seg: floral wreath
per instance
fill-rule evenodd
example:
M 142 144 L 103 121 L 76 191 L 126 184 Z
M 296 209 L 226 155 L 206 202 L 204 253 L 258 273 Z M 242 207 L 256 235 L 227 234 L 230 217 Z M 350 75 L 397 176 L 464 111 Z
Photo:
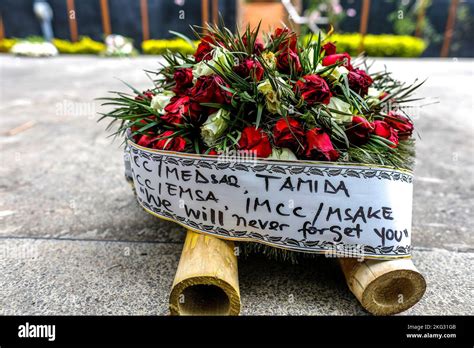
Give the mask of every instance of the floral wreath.
M 161 150 L 211 155 L 218 155 L 230 150 L 251 152 L 255 157 L 288 160 L 308 160 L 378 164 L 403 169 L 412 169 L 414 155 L 413 122 L 401 106 L 414 100 L 410 95 L 424 82 L 407 85 L 395 80 L 387 70 L 369 75 L 365 57 L 351 58 L 347 52 L 337 52 L 337 42 L 332 42 L 330 33 L 303 39 L 288 28 L 278 28 L 272 33 L 259 35 L 259 29 L 233 33 L 223 26 L 207 26 L 205 35 L 196 34 L 201 39 L 193 56 L 168 52 L 163 56 L 165 63 L 156 71 L 150 71 L 154 87 L 141 93 L 132 87 L 133 94 L 115 92 L 116 96 L 101 99 L 106 101 L 103 105 L 111 105 L 115 108 L 101 117 L 121 122 L 114 135 L 125 135 L 128 130 L 133 141 L 140 146 Z

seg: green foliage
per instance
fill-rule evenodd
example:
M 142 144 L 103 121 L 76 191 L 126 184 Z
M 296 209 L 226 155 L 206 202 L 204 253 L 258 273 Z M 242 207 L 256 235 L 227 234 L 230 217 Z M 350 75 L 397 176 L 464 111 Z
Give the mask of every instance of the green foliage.
M 418 57 L 423 53 L 426 48 L 426 44 L 422 39 L 410 36 L 396 35 L 372 35 L 370 34 L 365 36 L 364 43 L 364 49 L 367 55 L 375 57 Z M 353 56 L 357 56 L 361 39 L 361 35 L 357 33 L 351 34 L 334 34 L 329 37 L 330 40 L 336 43 L 338 52 L 347 52 Z M 309 40 L 308 35 L 304 40 Z
M 394 32 L 398 35 L 410 35 L 414 34 L 417 25 L 416 21 L 419 8 L 410 5 L 410 1 L 406 2 L 397 2 L 397 9 L 389 14 L 386 18 L 393 24 L 393 28 Z
M 451 55 L 455 56 L 456 55 L 462 53 L 460 52 L 466 45 L 469 45 L 472 40 L 472 34 L 474 30 L 474 20 L 472 15 L 470 9 L 469 3 L 460 3 L 458 7 L 456 19 L 456 26 L 454 32 L 450 49 Z M 470 51 L 472 54 L 472 45 Z
M 307 2 L 308 6 L 305 12 L 305 17 L 315 18 L 326 17 L 331 25 L 337 30 L 339 29 L 339 24 L 343 21 L 346 16 L 346 14 L 343 8 L 340 4 L 340 0 L 311 0 Z M 307 25 L 302 25 L 301 28 L 303 34 L 311 32 Z
M 418 38 L 410 36 L 392 35 L 366 35 L 364 43 L 365 51 L 369 56 L 380 57 L 417 57 L 421 55 L 426 48 L 425 42 Z M 164 54 L 168 51 L 185 55 L 194 53 L 195 48 L 189 43 L 182 39 L 173 39 L 169 40 L 147 40 L 142 43 L 143 54 L 159 55 Z M 53 43 L 60 53 L 69 54 L 100 54 L 105 48 L 105 44 L 93 40 L 88 37 L 83 37 L 77 42 L 71 42 L 67 40 L 54 39 Z M 361 37 L 359 34 L 333 34 L 329 39 L 336 42 L 338 47 L 338 52 L 347 52 L 353 56 L 357 55 Z M 18 39 L 5 39 L 0 41 L 0 52 L 8 52 Z M 309 40 L 309 34 L 304 40 Z M 318 39 L 314 35 L 313 40 Z

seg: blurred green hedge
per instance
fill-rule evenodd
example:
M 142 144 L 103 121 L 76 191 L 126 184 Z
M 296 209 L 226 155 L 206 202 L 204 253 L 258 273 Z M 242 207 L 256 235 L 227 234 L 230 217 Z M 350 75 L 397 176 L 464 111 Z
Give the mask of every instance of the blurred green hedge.
M 369 34 L 365 36 L 364 43 L 364 50 L 368 56 L 377 57 L 418 57 L 423 53 L 426 48 L 426 43 L 421 39 L 413 36 L 391 35 L 386 34 L 376 35 Z M 357 56 L 361 38 L 361 34 L 356 33 L 352 34 L 334 34 L 330 36 L 329 40 L 336 43 L 338 53 L 339 52 L 347 52 L 352 56 Z
M 0 52 L 9 52 L 11 48 L 17 41 L 16 39 L 2 39 L 4 40 L 0 40 Z
M 364 45 L 364 50 L 369 56 L 378 57 L 419 57 L 426 48 L 426 44 L 422 39 L 410 36 L 388 35 L 373 35 L 369 34 L 365 36 Z M 78 42 L 71 42 L 67 40 L 54 39 L 53 43 L 61 54 L 99 54 L 105 50 L 105 44 L 101 42 L 95 41 L 88 37 L 82 37 Z M 182 39 L 170 39 L 168 40 L 147 40 L 142 42 L 142 49 L 144 54 L 159 55 L 164 53 L 168 50 L 185 54 L 193 54 L 195 50 L 191 44 Z M 353 56 L 357 56 L 361 38 L 360 34 L 356 33 L 354 34 L 335 34 L 331 35 L 330 40 L 336 43 L 338 52 L 347 52 Z M 8 52 L 18 39 L 4 39 L 0 41 L 0 52 Z M 310 36 L 306 36 L 303 40 L 309 40 Z
M 410 36 L 388 35 L 369 35 L 365 35 L 364 46 L 365 51 L 369 56 L 378 57 L 419 57 L 426 48 L 426 44 L 422 39 Z M 181 39 L 174 39 L 170 40 L 147 40 L 142 43 L 142 49 L 144 54 L 153 54 L 157 55 L 162 54 L 169 50 L 173 52 L 180 52 L 184 54 L 193 54 L 195 49 L 187 42 Z M 361 38 L 361 34 L 333 34 L 329 40 L 337 42 L 338 52 L 347 52 L 353 56 L 357 56 Z
M 142 50 L 144 54 L 160 55 L 166 52 L 167 50 L 178 53 L 179 52 L 183 54 L 194 54 L 195 50 L 192 45 L 183 39 L 169 39 L 167 40 L 146 40 L 142 42 Z
M 88 37 L 81 37 L 79 41 L 73 42 L 66 40 L 57 39 L 53 39 L 52 43 L 54 44 L 60 53 L 67 54 L 99 54 L 105 50 L 105 44 L 101 42 L 95 41 Z
M 81 37 L 79 41 L 73 42 L 67 40 L 57 39 L 52 40 L 53 45 L 57 48 L 60 53 L 65 54 L 99 54 L 105 50 L 105 44 L 101 42 L 95 41 L 88 37 Z M 44 41 L 44 39 L 39 37 L 30 37 L 23 39 L 16 39 L 16 38 L 0 40 L 0 52 L 9 52 L 14 44 L 21 41 L 40 42 Z

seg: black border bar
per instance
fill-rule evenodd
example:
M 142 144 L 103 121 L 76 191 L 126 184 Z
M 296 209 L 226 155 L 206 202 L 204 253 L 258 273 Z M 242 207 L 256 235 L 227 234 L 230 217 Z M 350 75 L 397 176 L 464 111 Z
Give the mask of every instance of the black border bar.
M 72 316 L 0 316 L 0 348 L 18 346 L 57 346 L 67 344 L 107 345 L 129 344 L 134 346 L 165 343 L 180 344 L 207 345 L 227 343 L 264 345 L 269 344 L 293 344 L 360 345 L 375 345 L 382 346 L 394 344 L 426 345 L 431 347 L 440 345 L 459 346 L 473 346 L 474 341 L 472 316 L 400 316 L 383 317 L 363 316 L 354 317 L 340 316 L 311 317 L 307 316 L 291 317 L 242 316 L 238 317 L 162 317 Z M 18 338 L 19 326 L 28 323 L 38 325 L 55 325 L 55 339 L 52 343 L 46 338 Z M 451 337 L 435 338 L 435 334 L 450 335 Z M 407 334 L 420 334 L 424 337 L 407 337 Z

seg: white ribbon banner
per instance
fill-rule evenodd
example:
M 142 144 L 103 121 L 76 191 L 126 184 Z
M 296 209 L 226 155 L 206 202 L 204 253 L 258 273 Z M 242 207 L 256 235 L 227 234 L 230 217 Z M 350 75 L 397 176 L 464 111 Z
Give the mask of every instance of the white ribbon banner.
M 360 257 L 390 259 L 410 256 L 412 201 L 412 173 L 387 168 L 352 164 L 343 165 L 319 162 L 259 160 L 255 161 L 233 161 L 212 156 L 203 156 L 145 149 L 129 141 L 131 169 L 138 200 L 144 209 L 159 217 L 171 220 L 193 230 L 226 239 L 259 242 L 275 247 L 304 252 L 329 253 L 344 257 Z

